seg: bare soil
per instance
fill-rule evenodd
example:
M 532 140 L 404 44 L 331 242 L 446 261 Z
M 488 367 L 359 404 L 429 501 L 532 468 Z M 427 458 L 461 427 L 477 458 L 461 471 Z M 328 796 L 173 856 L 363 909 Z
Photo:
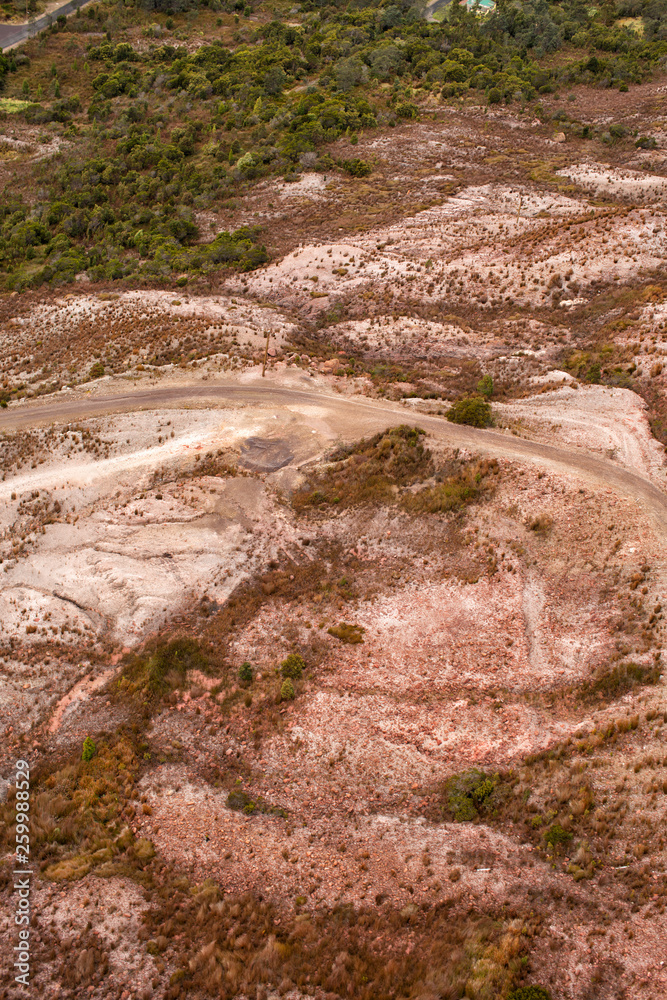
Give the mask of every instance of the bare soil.
M 262 270 L 176 291 L 91 287 L 7 297 L 0 303 L 3 395 L 10 403 L 0 414 L 0 701 L 2 705 L 3 939 L 9 940 L 12 774 L 18 756 L 31 760 L 33 788 L 35 987 L 49 997 L 210 996 L 360 996 L 389 969 L 414 997 L 508 997 L 511 983 L 540 984 L 557 1000 L 664 997 L 666 757 L 665 742 L 665 357 L 666 349 L 664 82 L 620 94 L 573 91 L 581 121 L 626 120 L 658 142 L 654 151 L 587 141 L 509 109 L 442 109 L 430 120 L 360 137 L 353 152 L 374 166 L 363 181 L 305 172 L 297 183 L 261 182 L 246 206 L 219 220 L 222 228 L 260 218 L 274 259 Z M 379 432 L 402 423 L 425 428 L 418 474 L 367 480 L 353 503 L 346 482 L 366 453 L 352 443 L 379 434 L 377 463 L 395 446 Z M 445 420 L 451 402 L 475 391 L 484 373 L 493 377 L 493 430 L 477 432 Z M 460 979 L 408 978 L 450 933 Z M 457 795 L 473 768 L 489 783 L 462 804 Z M 480 491 L 447 493 L 479 472 Z M 91 762 L 80 760 L 86 735 L 97 745 Z M 19 996 L 7 973 L 0 996 Z M 287 682 L 290 653 L 304 660 Z M 342 139 L 331 155 L 353 155 Z

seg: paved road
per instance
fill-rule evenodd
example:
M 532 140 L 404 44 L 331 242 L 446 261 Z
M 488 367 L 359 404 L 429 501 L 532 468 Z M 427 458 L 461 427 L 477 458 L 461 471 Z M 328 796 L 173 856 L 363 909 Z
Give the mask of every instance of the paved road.
M 59 15 L 68 15 L 75 12 L 77 8 L 81 7 L 86 0 L 71 0 L 51 12 L 29 22 L 21 24 L 0 24 L 0 49 L 5 50 L 35 35 L 55 22 Z
M 142 388 L 126 393 L 23 404 L 0 412 L 0 430 L 17 430 L 117 413 L 169 407 L 214 407 L 228 404 L 258 407 L 317 407 L 324 410 L 327 421 L 344 438 L 351 440 L 400 423 L 420 424 L 430 435 L 454 446 L 466 447 L 490 456 L 521 460 L 549 466 L 559 472 L 574 472 L 598 487 L 603 487 L 641 502 L 656 519 L 662 534 L 667 534 L 667 494 L 646 478 L 606 460 L 581 452 L 528 441 L 498 432 L 451 424 L 442 418 L 413 413 L 398 405 L 356 397 L 350 398 L 320 390 L 298 389 L 271 385 L 243 385 L 227 382 Z

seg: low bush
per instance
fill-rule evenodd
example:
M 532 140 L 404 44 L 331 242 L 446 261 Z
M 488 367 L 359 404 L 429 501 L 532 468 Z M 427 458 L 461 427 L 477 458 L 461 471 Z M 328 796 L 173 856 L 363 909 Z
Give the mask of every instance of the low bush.
M 482 428 L 492 425 L 492 414 L 491 407 L 487 400 L 481 397 L 474 397 L 466 397 L 456 401 L 447 412 L 447 419 L 451 422 Z
M 363 642 L 363 635 L 365 631 L 363 627 L 343 622 L 338 625 L 328 628 L 328 633 L 345 643 L 352 644 L 358 644 Z
M 343 160 L 341 163 L 341 167 L 351 176 L 359 178 L 369 176 L 372 172 L 372 167 L 365 161 L 358 158 L 347 160 Z
M 454 511 L 491 494 L 501 467 L 496 460 L 479 460 L 471 462 L 451 459 L 436 469 L 431 452 L 422 443 L 423 429 L 401 425 L 337 451 L 323 470 L 312 473 L 307 483 L 292 495 L 292 506 L 298 512 L 335 506 L 339 508 L 378 504 L 399 504 L 405 511 L 416 514 Z M 433 476 L 437 480 L 436 484 L 414 492 L 408 489 Z
M 239 669 L 239 681 L 243 684 L 251 684 L 253 680 L 253 670 L 251 664 L 246 661 L 241 666 Z
M 131 654 L 125 664 L 118 686 L 119 693 L 138 694 L 147 699 L 152 699 L 162 695 L 175 688 L 184 687 L 188 670 L 208 671 L 208 661 L 197 642 L 193 638 L 176 638 L 167 644 L 149 645 L 139 653 Z
M 544 840 L 546 844 L 556 849 L 568 844 L 573 838 L 572 833 L 566 830 L 558 823 L 553 823 L 544 834 Z
M 87 735 L 83 743 L 81 760 L 88 763 L 95 755 L 97 751 L 96 745 L 90 737 Z
M 305 663 L 303 659 L 299 654 L 292 653 L 281 663 L 281 673 L 284 678 L 289 679 L 300 679 L 305 668 Z
M 425 432 L 420 428 L 403 425 L 378 434 L 369 440 L 363 439 L 353 445 L 338 449 L 332 456 L 330 464 L 321 472 L 313 474 L 306 485 L 292 495 L 292 505 L 298 511 L 335 505 L 339 508 L 386 502 L 394 499 L 393 487 L 410 485 L 432 474 L 434 469 L 430 451 L 424 448 L 421 440 Z
M 472 463 L 461 464 L 459 468 L 444 476 L 441 482 L 402 499 L 401 504 L 403 508 L 413 513 L 445 513 L 459 510 L 468 505 L 489 496 L 494 491 L 495 479 L 501 472 L 497 460 L 480 460 Z
M 286 701 L 293 700 L 295 697 L 295 690 L 291 680 L 287 677 L 281 685 L 280 694 L 280 701 Z
M 446 782 L 445 789 L 446 807 L 455 822 L 464 822 L 473 820 L 491 807 L 493 795 L 500 783 L 499 775 L 488 775 L 479 769 L 473 768 L 453 776 Z
M 399 119 L 412 120 L 419 118 L 419 108 L 413 102 L 400 102 L 396 104 L 395 111 L 396 115 Z
M 551 993 L 544 987 L 537 985 L 531 985 L 518 988 L 510 993 L 508 1000 L 552 1000 Z

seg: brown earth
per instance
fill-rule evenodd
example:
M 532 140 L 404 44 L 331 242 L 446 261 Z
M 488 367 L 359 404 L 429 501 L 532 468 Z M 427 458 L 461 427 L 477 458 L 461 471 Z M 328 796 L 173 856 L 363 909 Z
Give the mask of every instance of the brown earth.
M 666 757 L 664 674 L 665 459 L 664 98 L 659 80 L 623 94 L 573 91 L 580 120 L 626 119 L 658 141 L 655 151 L 587 142 L 515 113 L 441 108 L 434 120 L 361 136 L 354 152 L 374 165 L 366 181 L 305 172 L 298 183 L 263 182 L 223 228 L 260 217 L 275 259 L 260 272 L 175 292 L 90 287 L 5 298 L 0 304 L 3 393 L 11 402 L 0 414 L 3 478 L 0 484 L 0 695 L 6 727 L 2 742 L 4 940 L 10 940 L 13 767 L 19 756 L 32 763 L 34 986 L 48 996 L 384 996 L 505 998 L 518 983 L 542 984 L 556 1000 L 664 996 Z M 495 429 L 477 430 L 444 420 L 451 401 L 475 389 L 482 374 L 492 374 Z M 382 431 L 401 424 L 422 426 L 421 452 Z M 306 664 L 286 688 L 282 665 L 293 652 Z M 97 745 L 90 762 L 80 761 L 86 735 Z M 0 996 L 18 995 L 6 973 Z M 260 376 L 269 331 L 268 373 Z M 345 139 L 331 153 L 351 155 Z

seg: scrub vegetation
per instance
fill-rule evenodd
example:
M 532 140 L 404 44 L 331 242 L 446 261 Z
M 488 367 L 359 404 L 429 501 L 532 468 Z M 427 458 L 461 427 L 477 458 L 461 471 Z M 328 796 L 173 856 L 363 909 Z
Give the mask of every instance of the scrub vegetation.
M 539 96 L 579 83 L 603 87 L 628 87 L 649 77 L 667 53 L 664 1 L 635 0 L 589 8 L 578 1 L 502 3 L 484 19 L 452 3 L 439 23 L 426 22 L 421 4 L 341 4 L 308 0 L 298 8 L 298 21 L 286 23 L 269 4 L 211 0 L 119 4 L 109 0 L 55 21 L 40 37 L 0 59 L 0 79 L 5 83 L 4 113 L 43 129 L 43 142 L 57 141 L 58 154 L 29 156 L 26 149 L 1 199 L 0 262 L 5 289 L 68 282 L 83 271 L 93 280 L 174 281 L 234 267 L 245 272 L 261 266 L 269 257 L 256 225 L 228 231 L 215 218 L 222 206 L 236 203 L 259 179 L 275 173 L 293 181 L 304 168 L 366 177 L 373 165 L 358 157 L 335 162 L 326 146 L 345 134 L 353 144 L 361 131 L 420 118 L 427 101 L 470 100 L 489 104 L 512 103 L 543 115 Z

